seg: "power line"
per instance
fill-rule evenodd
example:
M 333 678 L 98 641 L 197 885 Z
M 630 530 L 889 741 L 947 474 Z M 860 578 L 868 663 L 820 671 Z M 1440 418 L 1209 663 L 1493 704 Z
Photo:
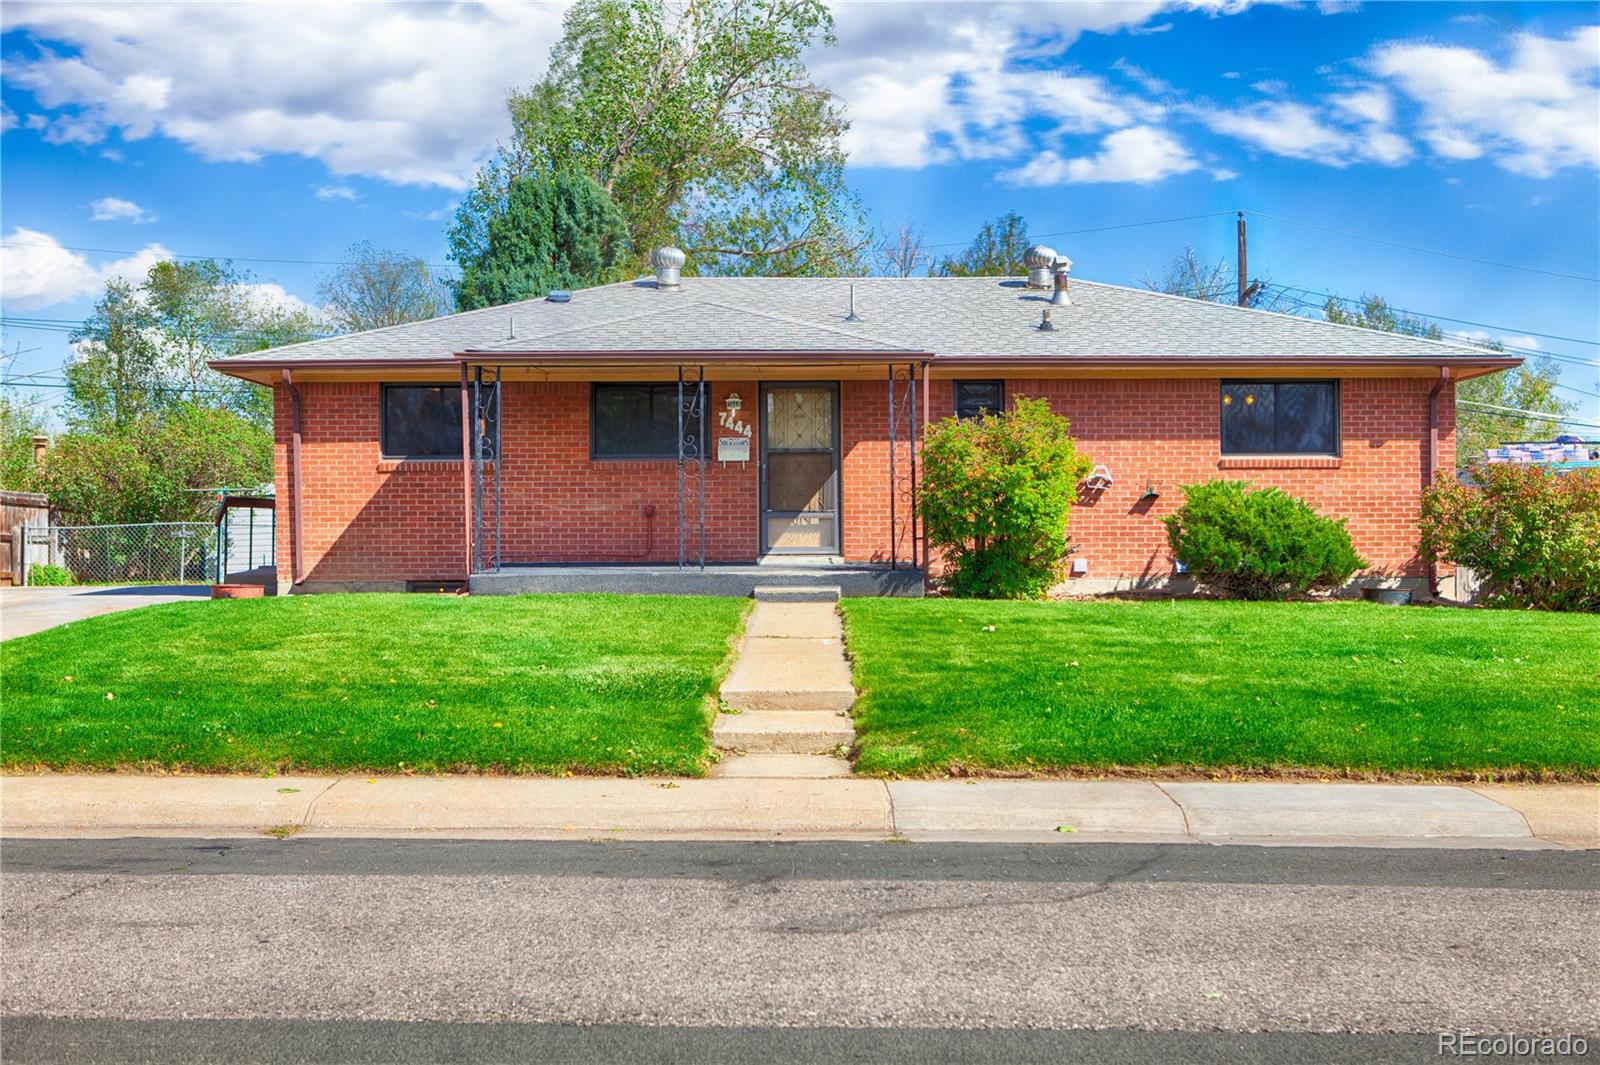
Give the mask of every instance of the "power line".
M 1390 310 L 1401 314 L 1412 315 L 1511 333 L 1585 345 L 1600 346 L 1600 340 L 1592 340 L 1562 336 L 1500 325 L 1496 325 L 1391 306 Z M 1339 296 L 1333 293 L 1280 284 L 1271 286 L 1285 291 L 1292 291 L 1329 299 L 1352 306 L 1358 306 L 1361 301 L 1348 297 Z
M 1457 400 L 1457 405 L 1475 410 L 1512 414 L 1530 418 L 1559 423 L 1577 425 L 1593 428 L 1600 428 L 1600 422 L 1592 422 L 1565 416 L 1554 415 L 1544 412 L 1538 412 L 1469 400 Z
M 123 391 L 159 394 L 230 396 L 237 395 L 237 392 L 223 389 L 196 389 L 179 386 L 130 386 Z M 65 389 L 71 387 L 65 383 L 14 381 L 6 381 L 0 387 L 12 387 L 50 389 Z
M 1454 259 L 1492 267 L 1600 284 L 1600 278 L 1567 273 L 1484 259 L 1451 252 L 1417 246 L 1337 229 L 1317 224 L 1252 210 L 1244 210 L 1244 214 L 1307 228 L 1345 237 L 1415 252 Z
M 1513 345 L 1507 345 L 1501 342 L 1498 350 L 1587 367 L 1600 367 L 1600 360 L 1592 360 L 1564 353 Z M 1287 295 L 1286 300 L 1293 310 L 1311 309 L 1319 311 L 1323 309 L 1321 305 Z M 1431 318 L 1437 317 L 1452 321 L 1460 321 L 1417 311 L 1413 311 L 1392 307 L 1388 309 L 1402 314 Z M 1282 292 L 1306 292 L 1316 295 L 1329 295 L 1282 285 L 1270 286 Z M 1328 296 L 1338 302 L 1359 306 L 1358 302 L 1344 297 Z M 1538 334 L 1509 327 L 1493 327 L 1532 336 Z M 1452 341 L 1458 344 L 1473 342 L 1462 340 Z M 1576 343 L 1589 343 L 1584 341 L 1572 340 Z M 1486 352 L 1496 350 L 1485 347 Z
M 234 255 L 209 255 L 181 254 L 168 251 L 170 258 L 182 260 L 209 260 L 294 265 L 340 266 L 353 264 L 353 260 L 332 260 L 258 257 Z M 52 247 L 72 251 L 125 256 L 141 254 L 144 249 L 113 249 L 94 247 L 65 245 L 52 242 L 19 240 L 7 238 L 0 241 L 0 245 L 11 246 Z M 418 259 L 431 268 L 440 269 L 449 269 L 451 265 L 424 260 Z
M 1029 239 L 1039 239 L 1104 232 L 1229 216 L 1235 213 L 1231 211 L 1220 211 L 1207 213 L 1095 227 L 1031 234 Z M 973 242 L 966 240 L 922 245 L 929 249 L 967 246 Z

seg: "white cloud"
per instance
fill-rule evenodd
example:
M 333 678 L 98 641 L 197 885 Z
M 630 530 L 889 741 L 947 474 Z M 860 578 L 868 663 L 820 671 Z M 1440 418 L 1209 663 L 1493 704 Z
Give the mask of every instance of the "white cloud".
M 245 298 L 258 312 L 277 308 L 290 313 L 305 312 L 316 318 L 323 317 L 323 308 L 312 304 L 289 292 L 281 285 L 271 282 L 248 282 L 240 286 L 244 293 Z
M 1341 168 L 1356 162 L 1372 162 L 1394 166 L 1409 161 L 1413 154 L 1411 143 L 1392 130 L 1393 104 L 1385 90 L 1370 86 L 1329 97 L 1320 107 L 1294 101 L 1264 101 L 1233 110 L 1196 109 L 1202 120 L 1214 130 L 1277 155 L 1308 160 Z
M 1488 347 L 1495 342 L 1509 349 L 1519 348 L 1531 351 L 1540 351 L 1539 338 L 1518 334 L 1493 334 L 1483 329 L 1462 329 L 1447 332 L 1444 339 L 1476 346 Z
M 135 224 L 143 224 L 155 222 L 159 219 L 159 215 L 146 210 L 135 202 L 114 196 L 106 196 L 93 201 L 90 205 L 93 221 L 126 221 Z
M 1198 168 L 1199 164 L 1174 137 L 1162 130 L 1141 126 L 1116 131 L 1102 139 L 1100 152 L 1092 157 L 1064 158 L 1054 151 L 1046 151 L 1023 166 L 998 174 L 999 179 L 1008 183 L 1027 186 L 1047 186 L 1068 183 L 1095 183 L 1124 182 L 1146 184 Z
M 844 143 L 855 165 L 914 168 L 961 159 L 1011 158 L 1033 149 L 1027 124 L 1042 123 L 1048 137 L 1064 133 L 1095 133 L 1160 118 L 1161 108 L 1134 96 L 1119 92 L 1099 76 L 1039 68 L 1040 60 L 1057 58 L 1084 32 L 1110 32 L 1141 27 L 1161 12 L 1159 6 L 1135 3 L 1084 4 L 952 3 L 933 8 L 905 3 L 840 3 L 835 5 L 837 47 L 815 50 L 807 57 L 814 75 L 844 100 L 852 124 Z
M 338 200 L 352 202 L 356 201 L 359 197 L 354 189 L 346 185 L 327 185 L 315 188 L 316 199 L 327 201 Z
M 112 277 L 132 281 L 141 280 L 156 262 L 174 258 L 170 250 L 158 243 L 151 243 L 129 257 L 94 266 L 81 254 L 64 247 L 48 233 L 16 226 L 0 245 L 0 302 L 9 310 L 33 310 L 97 293 Z
M 1378 74 L 1391 80 L 1420 107 L 1421 136 L 1437 154 L 1452 159 L 1475 159 L 1486 155 L 1505 170 L 1542 178 L 1566 167 L 1600 167 L 1600 26 L 1589 26 L 1560 39 L 1528 34 L 1517 35 L 1510 61 L 1504 65 L 1471 48 L 1404 42 L 1383 45 L 1374 50 L 1370 66 Z
M 1323 123 L 1315 109 L 1297 102 L 1267 102 L 1236 111 L 1212 111 L 1204 115 L 1204 121 L 1216 131 L 1256 145 L 1275 154 L 1299 158 L 1338 162 L 1348 146 L 1347 136 Z
M 7 60 L 7 83 L 30 92 L 48 113 L 40 132 L 54 143 L 100 144 L 115 131 L 128 141 L 159 134 L 176 139 L 207 160 L 252 161 L 274 152 L 316 158 L 337 175 L 366 174 L 401 183 L 464 188 L 480 159 L 510 130 L 503 103 L 508 89 L 526 84 L 542 72 L 550 45 L 559 37 L 563 5 L 557 3 L 460 5 L 307 3 L 303 4 L 77 4 L 13 2 L 5 5 L 5 30 L 24 30 L 46 43 L 37 57 Z M 51 42 L 78 54 L 50 49 Z

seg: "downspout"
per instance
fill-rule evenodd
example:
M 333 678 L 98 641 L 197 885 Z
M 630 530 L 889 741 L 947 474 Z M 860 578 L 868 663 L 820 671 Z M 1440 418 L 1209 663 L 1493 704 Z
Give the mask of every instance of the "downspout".
M 921 567 L 923 571 L 924 588 L 926 589 L 931 566 L 925 526 L 921 522 L 914 488 L 917 455 L 931 421 L 931 381 L 929 375 L 930 363 L 926 360 L 921 363 L 922 375 L 922 422 L 920 427 L 914 427 L 913 438 L 911 442 L 912 454 L 911 460 L 913 481 L 912 541 L 914 548 L 918 539 L 917 532 L 921 532 Z M 915 566 L 916 558 L 915 552 L 912 560 Z M 927 471 L 924 467 L 924 480 Z
M 470 588 L 470 579 L 472 574 L 474 549 L 473 522 L 472 453 L 471 443 L 473 415 L 469 398 L 469 369 L 464 361 L 461 365 L 462 461 L 463 489 L 464 579 Z
M 1444 388 L 1451 381 L 1451 369 L 1447 366 L 1441 366 L 1439 378 L 1430 390 L 1428 397 L 1429 438 L 1427 467 L 1424 490 L 1433 484 L 1438 474 L 1439 460 L 1439 398 Z M 1435 561 L 1429 560 L 1427 570 L 1429 593 L 1432 598 L 1439 598 L 1438 568 Z
M 291 371 L 285 367 L 281 372 L 283 385 L 290 399 L 291 409 L 290 467 L 291 509 L 290 533 L 291 541 L 291 571 L 292 585 L 299 585 L 304 581 L 303 520 L 303 473 L 302 444 L 303 428 L 301 395 L 292 383 Z

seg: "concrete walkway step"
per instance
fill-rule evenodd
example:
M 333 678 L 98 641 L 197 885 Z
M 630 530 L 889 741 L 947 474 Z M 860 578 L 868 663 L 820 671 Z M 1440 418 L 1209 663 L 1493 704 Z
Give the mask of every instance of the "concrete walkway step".
M 831 752 L 836 748 L 848 748 L 854 741 L 854 730 L 849 717 L 827 711 L 750 711 L 737 714 L 720 714 L 714 721 L 712 732 L 713 745 L 722 750 L 800 754 L 822 754 Z
M 845 711 L 854 704 L 855 694 L 841 640 L 833 638 L 786 638 L 747 636 L 742 642 L 738 658 L 721 687 L 721 700 L 733 709 L 769 711 Z
M 745 637 L 843 640 L 842 621 L 834 604 L 827 602 L 806 602 L 790 603 L 758 602 L 748 617 L 744 632 Z
M 841 596 L 840 586 L 817 585 L 813 586 L 795 585 L 758 585 L 752 594 L 757 601 L 794 603 L 801 602 L 837 602 Z
M 710 776 L 720 778 L 772 778 L 805 779 L 841 778 L 849 777 L 852 771 L 849 762 L 842 758 L 830 755 L 775 753 L 750 753 L 726 756 L 711 769 Z

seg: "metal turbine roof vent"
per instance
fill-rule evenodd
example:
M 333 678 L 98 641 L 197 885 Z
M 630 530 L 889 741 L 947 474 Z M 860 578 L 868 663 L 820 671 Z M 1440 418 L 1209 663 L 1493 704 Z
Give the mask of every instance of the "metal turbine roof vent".
M 1043 245 L 1033 245 L 1026 249 L 1023 257 L 1027 272 L 1027 283 L 1030 288 L 1049 289 L 1052 283 L 1052 269 L 1058 255 L 1054 249 Z
M 672 246 L 664 246 L 653 250 L 650 254 L 650 264 L 656 272 L 656 288 L 661 289 L 676 289 L 680 283 L 680 271 L 686 261 L 686 254 L 679 248 Z

